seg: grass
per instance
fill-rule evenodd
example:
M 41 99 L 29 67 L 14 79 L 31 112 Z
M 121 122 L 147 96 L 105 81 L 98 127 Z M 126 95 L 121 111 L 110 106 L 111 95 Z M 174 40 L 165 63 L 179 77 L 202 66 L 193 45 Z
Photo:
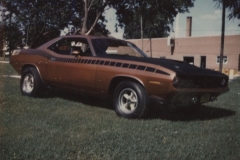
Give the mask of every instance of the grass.
M 156 106 L 151 107 L 149 115 L 146 119 L 136 120 L 130 120 L 118 117 L 107 102 L 89 97 L 85 97 L 77 94 L 58 92 L 52 92 L 47 98 L 30 98 L 21 95 L 19 87 L 19 79 L 7 77 L 3 78 L 1 75 L 12 74 L 16 74 L 9 64 L 0 64 L 0 159 L 5 160 L 17 159 L 18 160 L 37 159 L 50 160 L 54 159 L 59 160 L 74 159 L 97 159 L 101 160 L 112 159 L 116 160 L 121 159 L 139 160 L 144 159 L 191 160 L 211 160 L 215 159 L 220 160 L 240 160 L 240 80 L 235 80 L 229 84 L 231 91 L 221 96 L 217 102 L 204 104 L 198 112 L 183 112 L 172 114 L 164 113 Z

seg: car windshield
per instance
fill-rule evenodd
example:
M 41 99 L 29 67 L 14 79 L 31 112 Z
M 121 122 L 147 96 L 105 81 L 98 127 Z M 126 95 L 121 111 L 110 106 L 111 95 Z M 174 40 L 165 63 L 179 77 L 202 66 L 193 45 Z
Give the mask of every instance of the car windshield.
M 98 57 L 99 56 L 125 56 L 142 57 L 148 57 L 146 54 L 135 45 L 129 42 L 123 41 L 124 40 L 110 39 L 104 39 L 101 38 L 97 39 L 92 39 L 92 43 L 95 51 Z

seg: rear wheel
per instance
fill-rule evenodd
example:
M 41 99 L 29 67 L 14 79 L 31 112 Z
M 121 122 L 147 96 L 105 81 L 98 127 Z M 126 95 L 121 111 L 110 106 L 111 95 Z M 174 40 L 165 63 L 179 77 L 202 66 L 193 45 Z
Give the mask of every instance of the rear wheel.
M 20 84 L 20 89 L 23 95 L 29 96 L 32 97 L 38 96 L 43 89 L 45 87 L 43 82 L 42 81 L 40 76 L 36 68 L 32 67 L 29 67 L 25 69 L 24 70 L 21 77 Z
M 123 81 L 125 82 L 121 82 L 117 87 L 114 93 L 113 100 L 114 107 L 117 114 L 118 115 L 127 118 L 140 118 L 144 116 L 146 112 L 147 108 L 147 95 L 145 89 L 139 84 L 135 82 L 127 81 Z

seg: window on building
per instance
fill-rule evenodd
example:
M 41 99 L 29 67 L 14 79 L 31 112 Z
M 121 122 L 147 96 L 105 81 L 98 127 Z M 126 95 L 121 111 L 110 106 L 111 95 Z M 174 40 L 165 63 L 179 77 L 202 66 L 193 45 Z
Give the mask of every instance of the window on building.
M 194 57 L 183 57 L 183 61 L 188 63 L 192 65 L 194 65 Z
M 227 64 L 228 60 L 227 56 L 223 56 L 223 64 Z M 217 56 L 217 64 L 221 63 L 220 62 L 220 56 Z
M 200 65 L 201 68 L 206 68 L 206 56 L 201 56 Z

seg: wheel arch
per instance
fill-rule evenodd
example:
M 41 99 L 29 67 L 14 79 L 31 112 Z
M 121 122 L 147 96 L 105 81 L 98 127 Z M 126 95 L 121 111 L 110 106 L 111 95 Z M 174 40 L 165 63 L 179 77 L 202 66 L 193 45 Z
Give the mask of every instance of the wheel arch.
M 111 96 L 112 96 L 116 88 L 121 82 L 126 81 L 130 81 L 135 82 L 139 84 L 145 89 L 144 84 L 142 81 L 134 77 L 127 76 L 121 75 L 122 76 L 117 76 L 112 79 L 109 86 L 108 90 L 108 94 Z
M 35 64 L 24 64 L 22 68 L 21 73 L 27 68 L 30 67 L 32 67 L 36 69 L 43 83 L 46 85 L 46 83 L 44 82 L 39 69 Z M 21 78 L 22 78 L 22 77 L 21 76 Z

